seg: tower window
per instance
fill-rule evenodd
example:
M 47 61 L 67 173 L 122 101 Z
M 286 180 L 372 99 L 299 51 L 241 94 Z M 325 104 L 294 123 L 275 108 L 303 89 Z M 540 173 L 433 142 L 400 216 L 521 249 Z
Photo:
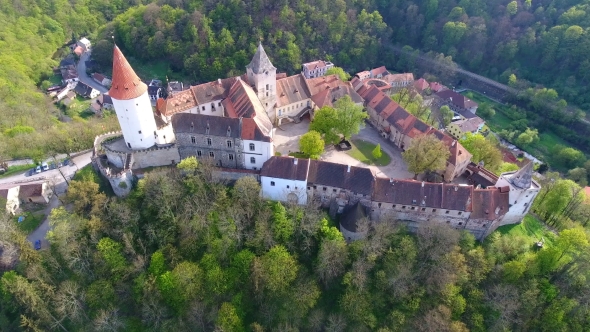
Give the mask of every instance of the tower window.
M 194 144 L 196 144 L 196 137 L 195 136 L 191 136 L 191 142 Z
M 234 160 L 234 155 L 233 154 L 229 154 L 228 157 L 229 160 L 232 161 Z
M 214 158 L 214 153 L 215 152 L 211 151 L 210 150 L 209 155 L 211 158 Z
M 221 102 L 218 102 L 218 106 L 221 106 Z
M 129 149 L 130 147 L 131 149 L 131 144 L 129 143 L 127 143 Z
M 271 186 L 275 186 L 275 182 L 273 181 L 271 181 L 270 184 Z
M 249 146 L 249 150 L 251 151 L 255 151 L 255 145 L 254 143 L 250 143 Z
M 255 157 L 251 157 L 250 160 L 251 163 L 254 164 L 256 163 L 256 161 Z
M 227 141 L 227 146 L 228 148 L 232 148 L 232 141 L 230 140 Z
M 207 138 L 207 145 L 211 146 L 212 145 L 212 141 L 211 138 Z
M 202 110 L 204 111 L 205 110 L 205 106 L 202 106 Z
M 266 90 L 270 90 L 270 88 L 269 84 L 266 84 Z M 267 95 L 268 97 L 268 94 Z
M 137 132 L 140 134 L 142 134 L 142 131 L 140 130 Z

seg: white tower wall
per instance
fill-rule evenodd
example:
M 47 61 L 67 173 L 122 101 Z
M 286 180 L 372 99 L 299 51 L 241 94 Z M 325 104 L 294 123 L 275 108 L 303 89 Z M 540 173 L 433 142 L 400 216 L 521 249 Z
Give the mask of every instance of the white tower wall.
M 530 188 L 522 189 L 515 186 L 507 179 L 514 173 L 503 173 L 500 177 L 496 185 L 496 187 L 510 186 L 509 197 L 509 210 L 504 216 L 499 226 L 502 226 L 508 224 L 520 223 L 529 211 L 533 202 L 540 190 L 540 187 L 536 183 L 532 182 Z
M 156 123 L 154 118 L 151 103 L 147 91 L 138 97 L 127 100 L 119 100 L 112 98 L 114 106 L 127 147 L 136 150 L 150 148 L 156 144 Z

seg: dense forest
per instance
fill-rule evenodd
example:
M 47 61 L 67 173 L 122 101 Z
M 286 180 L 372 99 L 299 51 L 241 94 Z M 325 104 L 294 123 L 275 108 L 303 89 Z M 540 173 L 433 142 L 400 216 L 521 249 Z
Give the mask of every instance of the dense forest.
M 347 244 L 331 220 L 314 204 L 300 206 L 264 201 L 257 196 L 260 189 L 256 179 L 248 177 L 238 180 L 233 187 L 213 179 L 209 165 L 198 165 L 189 159 L 174 169 L 149 172 L 126 199 L 107 198 L 90 177 L 71 183 L 66 200 L 73 211 L 57 208 L 51 214 L 50 250 L 34 251 L 12 221 L 5 218 L 0 219 L 1 267 L 5 270 L 0 280 L 0 330 L 7 331 L 380 331 L 583 331 L 590 329 L 590 254 L 586 232 L 577 224 L 555 236 L 545 237 L 545 248 L 535 249 L 529 238 L 493 233 L 482 246 L 468 233 L 461 233 L 445 225 L 425 224 L 413 235 L 401 223 L 391 220 L 371 225 L 361 219 L 358 227 L 369 227 L 369 238 Z M 575 184 L 561 180 L 541 193 L 545 204 L 557 209 L 571 201 L 562 199 L 563 192 Z

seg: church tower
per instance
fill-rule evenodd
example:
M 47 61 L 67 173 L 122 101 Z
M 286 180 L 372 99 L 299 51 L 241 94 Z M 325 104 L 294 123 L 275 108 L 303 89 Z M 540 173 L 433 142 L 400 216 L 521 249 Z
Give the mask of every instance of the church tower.
M 156 144 L 157 134 L 157 128 L 151 104 L 147 90 L 147 85 L 140 80 L 118 47 L 115 44 L 113 58 L 113 70 L 112 85 L 109 91 L 127 147 L 134 150 L 150 148 Z
M 521 222 L 530 209 L 534 200 L 541 188 L 539 184 L 535 182 L 532 177 L 533 173 L 533 162 L 530 162 L 517 171 L 502 173 L 499 178 L 496 184 L 497 188 L 506 187 L 506 186 L 510 188 L 509 195 L 509 210 L 504 216 L 499 226 Z
M 274 114 L 274 108 L 276 104 L 276 69 L 272 64 L 263 48 L 261 43 L 259 43 L 257 50 L 251 62 L 246 66 L 248 82 L 255 90 L 259 99 L 264 106 L 268 114 Z

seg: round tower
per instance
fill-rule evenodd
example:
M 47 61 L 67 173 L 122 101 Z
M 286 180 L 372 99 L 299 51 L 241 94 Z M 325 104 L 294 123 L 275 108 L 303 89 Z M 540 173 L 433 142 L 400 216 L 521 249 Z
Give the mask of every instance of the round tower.
M 109 91 L 126 144 L 128 148 L 136 150 L 149 148 L 155 145 L 156 141 L 156 132 L 157 128 L 151 104 L 147 90 L 147 85 L 140 80 L 118 47 L 115 44 L 113 59 L 113 70 L 112 85 Z

